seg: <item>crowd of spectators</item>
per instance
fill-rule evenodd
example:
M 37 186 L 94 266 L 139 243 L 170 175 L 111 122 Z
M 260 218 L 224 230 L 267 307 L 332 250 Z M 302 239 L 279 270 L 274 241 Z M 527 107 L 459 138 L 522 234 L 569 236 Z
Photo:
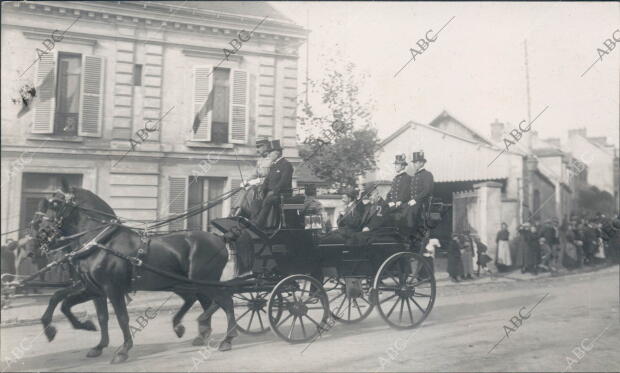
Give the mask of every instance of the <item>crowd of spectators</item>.
M 561 224 L 557 217 L 543 222 L 538 221 L 523 223 L 513 235 L 509 230 L 507 224 L 502 223 L 495 240 L 495 258 L 491 259 L 487 254 L 487 248 L 477 235 L 466 232 L 452 235 L 452 240 L 448 248 L 447 270 L 451 280 L 456 282 L 473 279 L 474 275 L 479 276 L 481 271 L 490 272 L 485 266 L 492 259 L 498 272 L 507 272 L 516 270 L 537 275 L 542 272 L 550 272 L 554 274 L 563 267 L 570 270 L 604 262 L 618 262 L 620 257 L 620 218 L 612 219 L 602 214 L 591 216 L 580 216 L 574 215 L 569 218 L 565 218 Z

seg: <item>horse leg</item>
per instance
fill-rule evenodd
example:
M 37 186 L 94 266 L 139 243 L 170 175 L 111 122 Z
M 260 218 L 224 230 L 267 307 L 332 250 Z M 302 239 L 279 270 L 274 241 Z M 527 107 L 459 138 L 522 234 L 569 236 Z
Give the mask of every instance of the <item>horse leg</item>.
M 211 321 L 212 315 L 220 308 L 216 303 L 211 301 L 209 297 L 203 294 L 198 294 L 197 296 L 203 308 L 203 313 L 199 316 L 198 321 L 199 336 L 194 339 L 192 344 L 195 346 L 201 346 L 206 344 L 212 332 Z
M 185 331 L 185 327 L 181 323 L 183 318 L 188 311 L 193 305 L 197 299 L 194 295 L 182 294 L 176 293 L 184 300 L 184 304 L 182 306 L 173 318 L 173 329 L 178 337 L 179 339 L 183 336 Z
M 50 342 L 54 339 L 57 332 L 56 328 L 51 325 L 52 321 L 53 314 L 57 305 L 69 295 L 73 292 L 77 291 L 75 287 L 67 287 L 69 288 L 60 289 L 55 292 L 50 299 L 47 307 L 42 317 L 41 316 L 41 321 L 44 327 L 44 332 L 47 338 Z
M 105 290 L 112 305 L 118 322 L 123 334 L 124 342 L 122 346 L 115 353 L 111 362 L 112 364 L 121 363 L 127 360 L 128 356 L 128 352 L 133 346 L 133 342 L 131 332 L 129 326 L 129 317 L 124 295 L 120 288 L 111 285 Z
M 234 314 L 234 305 L 233 301 L 232 296 L 228 294 L 222 295 L 218 295 L 214 299 L 214 303 L 217 303 L 224 311 L 226 315 L 228 324 L 225 339 L 220 343 L 219 347 L 219 351 L 227 351 L 231 350 L 232 346 L 232 339 L 238 335 L 236 328 L 236 320 Z
M 63 302 L 61 306 L 61 311 L 67 318 L 75 329 L 78 329 L 90 331 L 95 331 L 97 330 L 93 322 L 89 320 L 82 322 L 71 312 L 71 309 L 74 305 L 83 303 L 89 300 L 96 298 L 98 295 L 94 294 L 86 289 L 82 289 L 78 291 L 70 294 L 69 294 Z
M 105 297 L 101 296 L 93 300 L 97 311 L 98 322 L 99 322 L 101 333 L 101 338 L 99 344 L 93 348 L 87 353 L 86 357 L 97 357 L 101 355 L 103 349 L 109 345 L 108 322 L 109 317 L 107 301 Z

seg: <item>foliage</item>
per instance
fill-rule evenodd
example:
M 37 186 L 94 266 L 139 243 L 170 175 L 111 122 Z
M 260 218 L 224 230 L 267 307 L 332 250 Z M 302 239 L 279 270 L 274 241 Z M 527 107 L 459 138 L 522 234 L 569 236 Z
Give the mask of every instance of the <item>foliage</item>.
M 587 216 L 593 216 L 598 212 L 611 216 L 614 214 L 615 206 L 614 197 L 609 192 L 598 189 L 595 185 L 588 188 L 582 189 L 578 191 L 577 208 L 577 213 L 586 215 Z
M 321 105 L 317 108 L 307 102 L 303 104 L 299 127 L 305 137 L 300 148 L 300 155 L 305 163 L 316 176 L 326 181 L 335 187 L 354 186 L 358 177 L 376 168 L 375 154 L 379 146 L 377 131 L 373 127 L 369 109 L 371 104 L 360 102 L 359 96 L 360 88 L 357 82 L 363 81 L 364 76 L 355 75 L 355 65 L 351 63 L 346 64 L 342 72 L 334 67 L 336 61 L 332 60 L 325 70 L 325 75 L 322 80 L 309 82 L 310 90 L 319 91 Z

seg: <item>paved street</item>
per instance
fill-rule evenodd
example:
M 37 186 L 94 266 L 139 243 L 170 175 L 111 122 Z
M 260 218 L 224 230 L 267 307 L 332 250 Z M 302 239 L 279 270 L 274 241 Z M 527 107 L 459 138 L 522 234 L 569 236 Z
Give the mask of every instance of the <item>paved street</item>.
M 617 348 L 620 343 L 618 266 L 592 272 L 528 281 L 473 283 L 439 288 L 437 301 L 431 315 L 420 328 L 412 331 L 399 331 L 388 328 L 375 311 L 368 319 L 357 325 L 337 325 L 301 353 L 306 345 L 289 345 L 270 333 L 259 337 L 241 335 L 235 340 L 231 352 L 205 350 L 202 357 L 198 348 L 190 344 L 196 333 L 195 319 L 200 314 L 196 306 L 186 316 L 187 333 L 178 340 L 171 329 L 171 311 L 163 311 L 135 336 L 135 345 L 126 364 L 109 365 L 114 349 L 121 344 L 122 337 L 113 315 L 110 320 L 112 344 L 100 358 L 85 358 L 86 352 L 98 342 L 98 333 L 73 330 L 65 320 L 55 323 L 59 333 L 51 344 L 41 334 L 41 325 L 2 328 L 2 369 L 36 371 L 192 371 L 345 371 L 502 371 L 619 371 L 620 365 Z M 224 314 L 219 310 L 214 321 L 214 339 L 221 340 L 225 327 Z M 21 341 L 23 356 L 9 366 L 7 359 Z M 513 324 L 509 321 L 521 311 L 521 315 L 531 317 Z M 132 314 L 132 325 L 137 316 Z

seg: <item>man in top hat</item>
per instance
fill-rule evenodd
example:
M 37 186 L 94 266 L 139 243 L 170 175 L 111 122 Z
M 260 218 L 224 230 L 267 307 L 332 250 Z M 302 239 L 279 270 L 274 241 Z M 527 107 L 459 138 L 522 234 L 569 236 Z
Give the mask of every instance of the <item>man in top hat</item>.
M 408 200 L 409 210 L 407 215 L 408 219 L 407 223 L 412 232 L 417 232 L 419 222 L 421 221 L 422 206 L 428 202 L 433 192 L 434 184 L 434 178 L 431 172 L 427 171 L 425 168 L 426 160 L 424 156 L 424 151 L 412 153 L 412 165 L 414 174 L 411 178 L 409 202 Z
M 250 217 L 252 213 L 256 214 L 260 208 L 260 195 L 259 191 L 260 187 L 268 175 L 272 160 L 269 156 L 271 148 L 271 142 L 267 139 L 260 139 L 256 141 L 257 154 L 259 155 L 255 172 L 248 176 L 248 181 L 241 185 L 246 189 L 239 192 L 239 196 L 231 209 L 231 216 L 244 215 L 242 216 Z
M 386 201 L 390 211 L 389 212 L 396 226 L 402 230 L 406 229 L 407 219 L 406 213 L 408 208 L 407 203 L 410 199 L 411 176 L 406 171 L 407 163 L 405 154 L 400 154 L 395 156 L 395 163 L 394 161 L 396 175 L 393 180 L 389 191 L 386 197 Z
M 261 193 L 263 197 L 263 203 L 256 222 L 259 227 L 264 228 L 269 212 L 279 204 L 280 196 L 292 194 L 292 185 L 293 167 L 290 162 L 283 157 L 283 150 L 279 140 L 273 140 L 271 143 L 271 148 L 269 156 L 272 161 L 269 171 L 266 178 L 261 187 Z
M 386 200 L 390 208 L 399 208 L 405 204 L 410 200 L 410 192 L 411 176 L 406 171 L 407 163 L 405 154 L 400 154 L 395 156 L 395 163 L 394 161 L 396 175 L 393 180 L 391 186 L 390 191 L 388 192 Z

